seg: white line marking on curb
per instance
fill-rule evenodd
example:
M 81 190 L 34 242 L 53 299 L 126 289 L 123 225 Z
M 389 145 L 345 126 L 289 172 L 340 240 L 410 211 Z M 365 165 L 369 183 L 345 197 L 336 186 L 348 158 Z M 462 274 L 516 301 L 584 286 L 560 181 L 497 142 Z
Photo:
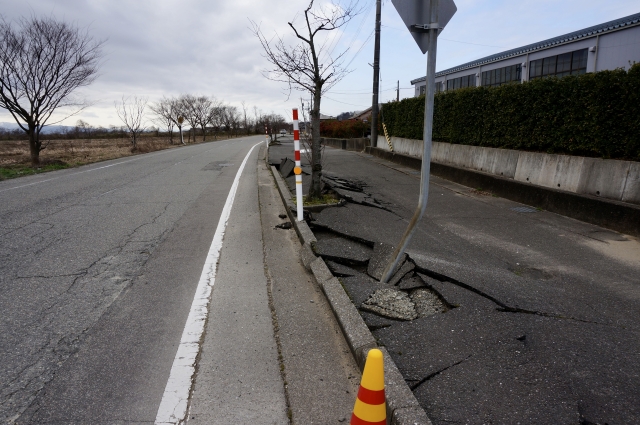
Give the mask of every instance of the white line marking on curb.
M 200 350 L 200 343 L 208 313 L 211 292 L 214 284 L 217 270 L 217 265 L 225 231 L 239 183 L 241 175 L 250 155 L 255 147 L 264 142 L 260 142 L 250 149 L 237 172 L 224 206 L 208 253 L 176 355 L 173 363 L 168 381 L 155 420 L 155 424 L 182 424 L 186 418 L 188 404 L 196 363 L 196 358 Z

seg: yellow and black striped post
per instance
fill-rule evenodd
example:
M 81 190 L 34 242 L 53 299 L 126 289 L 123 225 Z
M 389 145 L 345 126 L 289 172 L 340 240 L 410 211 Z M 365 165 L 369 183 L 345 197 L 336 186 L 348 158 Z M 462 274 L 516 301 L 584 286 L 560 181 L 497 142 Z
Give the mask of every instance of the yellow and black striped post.
M 368 354 L 352 416 L 350 423 L 352 425 L 386 425 L 386 409 L 384 383 L 384 372 L 383 353 L 378 349 L 371 349 Z

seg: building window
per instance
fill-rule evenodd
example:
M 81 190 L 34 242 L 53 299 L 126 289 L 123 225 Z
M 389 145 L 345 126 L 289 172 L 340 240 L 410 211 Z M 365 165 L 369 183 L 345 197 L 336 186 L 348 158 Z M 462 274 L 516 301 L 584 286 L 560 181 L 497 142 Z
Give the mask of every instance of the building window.
M 578 75 L 586 73 L 588 48 L 576 51 L 536 60 L 530 62 L 529 69 L 529 79 L 532 80 L 541 78 L 558 77 L 562 77 L 568 75 Z
M 436 93 L 439 93 L 443 91 L 443 82 L 437 82 L 435 85 L 435 89 Z
M 449 80 L 446 81 L 447 91 L 452 90 L 461 89 L 459 88 L 476 87 L 475 80 L 475 74 L 471 74 Z
M 420 86 L 420 95 L 425 95 L 426 93 L 426 85 L 422 86 Z
M 521 64 L 514 65 L 505 67 L 483 72 L 481 78 L 481 85 L 487 87 L 493 87 L 514 82 L 520 82 L 521 78 Z

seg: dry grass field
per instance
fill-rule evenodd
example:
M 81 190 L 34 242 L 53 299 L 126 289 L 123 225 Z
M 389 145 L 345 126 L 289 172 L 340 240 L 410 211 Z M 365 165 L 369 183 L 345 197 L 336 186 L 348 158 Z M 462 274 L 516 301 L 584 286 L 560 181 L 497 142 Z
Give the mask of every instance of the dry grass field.
M 138 149 L 132 153 L 130 140 L 126 139 L 95 139 L 53 140 L 44 144 L 48 143 L 47 147 L 40 154 L 41 165 L 37 168 L 31 168 L 28 141 L 0 141 L 0 180 L 34 174 L 59 169 L 74 167 L 86 164 L 161 150 L 181 147 L 177 142 L 178 138 L 174 137 L 174 145 L 169 144 L 169 137 L 143 137 L 138 142 Z M 208 137 L 207 142 L 214 141 L 212 137 Z M 199 139 L 196 143 L 202 143 Z

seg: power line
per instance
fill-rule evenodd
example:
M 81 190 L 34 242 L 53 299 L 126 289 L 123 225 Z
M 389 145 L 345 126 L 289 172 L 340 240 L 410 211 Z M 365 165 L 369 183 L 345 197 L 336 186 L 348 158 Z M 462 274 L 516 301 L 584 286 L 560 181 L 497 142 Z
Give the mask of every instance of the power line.
M 330 98 L 326 96 L 323 96 L 323 98 L 336 102 L 352 106 L 363 107 L 361 104 L 355 104 L 339 101 L 335 99 Z
M 357 52 L 356 52 L 351 60 L 344 68 L 347 69 L 355 59 L 365 46 L 366 46 L 373 36 L 375 32 L 375 28 L 374 30 L 372 30 L 368 37 Z
M 357 89 L 355 90 L 346 90 L 338 92 L 336 91 L 329 91 L 326 93 L 335 94 L 371 94 L 371 89 Z M 395 90 L 395 86 L 388 86 L 382 91 Z

